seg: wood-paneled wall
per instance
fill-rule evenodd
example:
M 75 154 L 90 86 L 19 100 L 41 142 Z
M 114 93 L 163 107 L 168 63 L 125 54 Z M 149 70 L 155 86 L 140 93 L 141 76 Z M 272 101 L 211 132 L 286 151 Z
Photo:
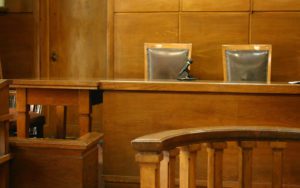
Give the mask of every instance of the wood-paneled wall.
M 272 81 L 300 80 L 300 55 L 299 51 L 300 47 L 300 4 L 298 0 L 267 0 L 263 1 L 259 0 L 174 0 L 170 1 L 160 0 L 109 0 L 108 35 L 109 43 L 108 47 L 109 51 L 108 56 L 109 60 L 110 76 L 116 78 L 143 78 L 143 44 L 146 42 L 186 42 L 193 43 L 193 57 L 194 63 L 192 69 L 193 75 L 204 80 L 223 80 L 221 49 L 221 44 L 245 44 L 250 43 L 273 44 Z
M 38 58 L 37 43 L 36 44 L 37 39 L 35 33 L 36 21 L 35 23 L 36 3 L 34 0 L 6 0 L 6 4 L 8 11 L 0 14 L 0 56 L 2 60 L 4 78 L 33 78 L 39 76 L 39 67 L 37 59 Z

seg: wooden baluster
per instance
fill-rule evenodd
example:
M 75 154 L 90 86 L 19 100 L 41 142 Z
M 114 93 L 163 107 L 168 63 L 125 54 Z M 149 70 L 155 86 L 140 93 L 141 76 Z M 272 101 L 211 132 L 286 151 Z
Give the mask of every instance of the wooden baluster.
M 252 168 L 253 158 L 252 154 L 253 152 L 253 148 L 256 147 L 256 142 L 252 141 L 242 141 L 238 143 L 241 149 L 240 156 L 240 161 L 239 165 L 240 165 L 239 177 L 240 187 L 243 188 L 252 188 Z
M 223 184 L 222 176 L 223 176 L 222 172 L 223 154 L 223 150 L 227 147 L 227 143 L 225 142 L 213 142 L 215 143 L 210 143 L 206 146 L 208 146 L 207 150 L 208 152 L 208 180 L 207 184 L 208 188 L 221 188 L 223 187 L 222 183 Z
M 179 152 L 178 148 L 173 150 L 169 151 L 169 167 L 168 184 L 168 188 L 175 188 L 175 183 L 176 173 L 175 174 L 176 167 L 175 169 L 176 165 L 176 156 L 178 156 Z
M 272 179 L 272 188 L 282 188 L 283 186 L 282 176 L 283 164 L 283 152 L 286 147 L 286 142 L 271 142 L 272 153 L 273 159 Z
M 188 146 L 183 146 L 185 147 L 180 147 L 179 162 L 179 188 L 189 188 L 189 159 L 190 155 Z
M 136 161 L 140 163 L 140 188 L 159 188 L 159 183 L 160 183 L 159 179 L 160 165 L 160 161 L 161 161 L 163 157 L 162 154 L 152 153 L 139 153 L 137 154 L 136 155 Z
M 163 154 L 163 158 L 161 162 L 160 163 L 160 188 L 168 188 L 169 180 L 169 165 L 170 159 L 169 152 L 165 151 L 163 151 L 162 154 Z
M 189 188 L 196 188 L 196 168 L 197 152 L 201 149 L 201 145 L 199 144 L 193 144 L 195 145 L 190 145 L 189 148 L 190 155 L 189 156 Z

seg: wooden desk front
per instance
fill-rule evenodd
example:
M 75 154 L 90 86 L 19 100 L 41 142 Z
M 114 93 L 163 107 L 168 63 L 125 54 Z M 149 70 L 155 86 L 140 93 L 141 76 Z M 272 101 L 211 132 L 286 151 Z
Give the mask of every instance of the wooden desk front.
M 103 107 L 104 159 L 104 179 L 107 187 L 137 187 L 138 179 L 138 165 L 135 161 L 134 152 L 130 143 L 131 140 L 142 135 L 164 130 L 191 127 L 233 125 L 264 125 L 298 127 L 300 126 L 300 86 L 276 83 L 272 84 L 234 84 L 219 82 L 158 82 L 136 81 L 101 81 L 99 84 L 99 89 L 103 90 Z M 269 153 L 260 153 L 258 158 L 254 158 L 254 175 L 255 187 L 259 187 L 268 186 L 268 180 L 270 180 L 271 168 L 271 159 Z M 285 157 L 286 163 L 285 170 L 284 182 L 289 184 L 300 185 L 300 162 L 297 158 L 296 148 L 300 149 L 300 147 L 292 144 L 287 149 L 290 154 Z M 232 152 L 238 152 L 234 149 L 230 149 L 225 152 L 225 156 L 224 160 L 225 164 L 224 175 L 225 185 L 232 187 L 236 186 L 237 178 L 237 163 L 238 159 L 231 157 Z M 206 151 L 202 150 L 202 155 L 200 155 L 200 164 L 205 164 Z M 198 175 L 201 180 L 206 180 L 205 166 L 203 170 Z M 260 147 L 268 147 L 261 143 Z M 203 185 L 205 181 L 199 181 Z
M 30 104 L 51 105 L 58 106 L 57 110 L 64 114 L 64 110 L 63 106 L 78 106 L 79 118 L 80 136 L 84 135 L 91 131 L 91 106 L 101 102 L 101 94 L 98 93 L 98 86 L 97 82 L 91 81 L 73 81 L 51 80 L 14 80 L 11 87 L 16 89 L 16 99 L 18 116 L 17 117 L 17 133 L 18 137 L 24 138 L 28 137 L 28 113 Z M 65 138 L 65 131 L 66 127 L 64 126 L 60 127 L 59 138 Z

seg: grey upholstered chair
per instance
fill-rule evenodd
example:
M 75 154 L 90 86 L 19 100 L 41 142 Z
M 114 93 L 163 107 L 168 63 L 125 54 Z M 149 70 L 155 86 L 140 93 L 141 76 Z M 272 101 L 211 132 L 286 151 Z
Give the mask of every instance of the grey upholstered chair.
M 180 43 L 145 43 L 144 47 L 145 75 L 145 79 L 151 80 L 160 79 L 176 79 L 179 73 L 182 68 L 186 64 L 187 60 L 191 58 L 192 44 Z
M 246 82 L 270 82 L 271 70 L 271 61 L 272 49 L 271 45 L 222 45 L 223 59 L 224 81 L 235 82 L 243 81 Z

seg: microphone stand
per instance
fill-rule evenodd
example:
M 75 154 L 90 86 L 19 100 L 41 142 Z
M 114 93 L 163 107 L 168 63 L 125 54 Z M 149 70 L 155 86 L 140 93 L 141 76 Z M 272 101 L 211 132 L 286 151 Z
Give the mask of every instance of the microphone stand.
M 183 67 L 179 73 L 177 77 L 177 80 L 184 81 L 189 81 L 196 80 L 196 78 L 190 75 L 189 67 L 192 63 L 192 60 L 190 59 L 188 59 L 186 63 Z

